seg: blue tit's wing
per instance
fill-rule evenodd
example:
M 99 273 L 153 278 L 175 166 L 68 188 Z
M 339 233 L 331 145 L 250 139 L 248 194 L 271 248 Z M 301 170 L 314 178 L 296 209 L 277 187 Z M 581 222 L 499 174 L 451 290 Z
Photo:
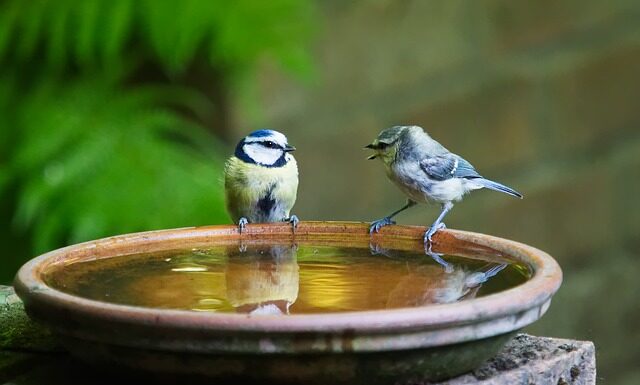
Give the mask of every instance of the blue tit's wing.
M 420 167 L 431 179 L 440 180 L 444 180 L 452 178 L 465 178 L 469 179 L 476 178 L 481 178 L 481 176 L 468 161 L 457 155 L 450 153 L 437 155 L 426 157 L 420 161 Z

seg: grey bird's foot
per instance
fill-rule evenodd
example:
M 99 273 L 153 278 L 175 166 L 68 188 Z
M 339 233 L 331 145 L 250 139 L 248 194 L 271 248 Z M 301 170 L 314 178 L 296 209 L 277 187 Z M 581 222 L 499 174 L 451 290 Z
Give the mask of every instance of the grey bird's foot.
M 244 230 L 246 226 L 249 222 L 248 222 L 247 218 L 243 217 L 241 217 L 238 222 L 238 228 L 240 233 L 242 233 Z
M 392 217 L 384 217 L 384 218 L 372 222 L 369 229 L 369 233 L 371 234 L 374 232 L 378 233 L 380 229 L 385 226 L 390 225 L 395 225 L 396 223 L 395 221 L 390 218 Z
M 430 245 L 432 242 L 432 237 L 438 230 L 446 228 L 445 224 L 441 222 L 441 223 L 434 225 L 433 225 L 425 232 L 424 237 L 424 243 Z
M 291 223 L 292 227 L 292 231 L 295 232 L 296 229 L 299 222 L 299 220 L 297 216 L 296 215 L 292 215 L 286 220 Z

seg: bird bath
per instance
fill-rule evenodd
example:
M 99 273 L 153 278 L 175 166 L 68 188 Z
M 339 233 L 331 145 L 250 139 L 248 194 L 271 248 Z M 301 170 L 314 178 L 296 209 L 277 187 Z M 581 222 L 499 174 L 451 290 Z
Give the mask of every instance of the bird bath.
M 519 243 L 485 235 L 451 230 L 439 231 L 434 237 L 433 255 L 426 255 L 422 241 L 423 226 L 389 226 L 370 237 L 367 224 L 344 222 L 301 222 L 293 236 L 289 224 L 250 224 L 240 236 L 235 226 L 214 226 L 155 231 L 117 236 L 75 245 L 47 253 L 26 263 L 15 278 L 16 293 L 21 297 L 30 316 L 49 326 L 73 355 L 92 364 L 156 375 L 160 378 L 225 379 L 309 383 L 387 383 L 405 379 L 441 380 L 473 369 L 497 352 L 516 331 L 542 317 L 562 280 L 559 265 L 544 252 Z

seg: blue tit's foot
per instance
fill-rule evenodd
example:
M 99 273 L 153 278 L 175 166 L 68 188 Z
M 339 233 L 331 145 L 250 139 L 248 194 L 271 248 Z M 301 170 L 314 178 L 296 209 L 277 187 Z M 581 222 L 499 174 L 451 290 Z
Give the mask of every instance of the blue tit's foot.
M 369 228 L 369 233 L 371 234 L 375 232 L 377 233 L 383 227 L 389 225 L 395 225 L 396 223 L 395 221 L 390 218 L 392 217 L 384 217 L 384 218 L 372 222 Z
M 292 227 L 292 231 L 295 232 L 296 229 L 299 222 L 299 220 L 297 216 L 296 215 L 292 215 L 286 220 L 291 223 Z
M 438 224 L 434 226 L 433 225 L 425 232 L 424 237 L 424 243 L 427 244 L 431 245 L 432 241 L 432 237 L 438 230 L 446 228 L 445 224 L 441 222 L 441 223 Z
M 249 222 L 248 222 L 247 218 L 243 217 L 241 217 L 238 222 L 238 229 L 241 234 L 244 230 L 246 226 Z

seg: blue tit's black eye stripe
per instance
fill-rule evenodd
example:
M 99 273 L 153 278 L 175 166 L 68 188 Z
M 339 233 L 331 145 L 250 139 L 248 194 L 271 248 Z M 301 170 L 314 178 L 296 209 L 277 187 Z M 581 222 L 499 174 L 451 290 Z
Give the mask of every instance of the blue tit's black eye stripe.
M 283 148 L 274 142 L 270 141 L 260 141 L 262 142 L 258 142 L 263 146 L 269 148 Z

